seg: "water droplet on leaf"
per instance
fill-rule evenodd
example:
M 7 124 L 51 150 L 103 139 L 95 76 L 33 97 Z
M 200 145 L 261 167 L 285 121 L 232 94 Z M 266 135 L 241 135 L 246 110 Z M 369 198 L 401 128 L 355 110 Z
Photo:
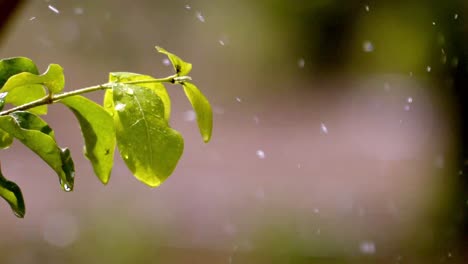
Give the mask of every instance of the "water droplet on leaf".
M 115 105 L 115 110 L 118 111 L 123 111 L 125 109 L 126 105 L 121 103 L 117 103 L 119 104 Z
M 72 189 L 66 182 L 64 185 L 63 183 L 63 188 L 66 192 L 70 192 Z

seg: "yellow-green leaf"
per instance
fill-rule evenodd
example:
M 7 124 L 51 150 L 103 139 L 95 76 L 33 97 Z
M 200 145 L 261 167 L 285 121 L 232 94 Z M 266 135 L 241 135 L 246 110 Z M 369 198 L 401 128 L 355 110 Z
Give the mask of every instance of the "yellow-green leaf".
M 157 51 L 166 55 L 167 55 L 173 66 L 175 71 L 178 76 L 184 76 L 188 74 L 191 70 L 192 68 L 192 64 L 184 61 L 182 59 L 168 51 L 158 46 L 155 47 Z
M 212 109 L 210 103 L 206 98 L 194 84 L 187 82 L 182 83 L 184 91 L 192 106 L 196 114 L 197 121 L 199 128 L 201 134 L 204 142 L 208 142 L 211 138 L 212 133 L 213 119 Z
M 141 83 L 136 85 L 144 87 L 151 89 L 160 97 L 163 102 L 164 106 L 164 110 L 166 119 L 169 120 L 170 118 L 171 107 L 171 103 L 169 95 L 166 89 L 162 83 L 152 82 L 154 83 Z M 154 80 L 154 78 L 150 76 L 146 75 L 139 74 L 127 72 L 110 72 L 109 82 L 115 82 L 119 83 L 124 82 Z
M 22 57 L 14 57 L 12 58 L 8 58 L 0 60 L 0 89 L 5 84 L 8 79 L 12 76 L 22 72 L 28 72 L 34 74 L 38 74 L 37 68 L 33 61 L 28 58 Z
M 18 111 L 6 116 L 0 116 L 0 128 L 20 141 L 34 152 L 50 166 L 58 175 L 62 188 L 66 191 L 70 191 L 73 189 L 74 177 L 74 170 L 69 162 L 70 156 L 63 150 L 57 146 L 52 129 L 48 126 L 46 122 L 29 112 Z
M 164 116 L 164 105 L 162 100 L 153 90 L 138 86 L 132 85 L 116 84 L 113 88 L 113 114 L 117 138 L 117 143 L 120 154 L 127 166 L 137 179 L 150 186 L 155 187 L 161 184 L 174 170 L 183 151 L 183 139 L 178 132 L 170 128 L 167 121 Z
M 85 142 L 85 155 L 90 161 L 97 177 L 106 185 L 109 180 L 113 165 L 115 148 L 116 142 L 116 138 L 113 119 L 110 114 L 99 105 L 92 101 L 82 96 L 72 96 L 59 101 L 70 108 L 78 120 L 80 125 L 82 134 Z

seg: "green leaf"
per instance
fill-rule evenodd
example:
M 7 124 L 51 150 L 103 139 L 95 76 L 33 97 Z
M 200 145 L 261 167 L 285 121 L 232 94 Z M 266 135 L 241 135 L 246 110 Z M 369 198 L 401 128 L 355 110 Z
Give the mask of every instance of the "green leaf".
M 15 75 L 23 73 L 38 74 L 38 71 L 36 65 L 30 59 L 22 57 L 16 57 L 12 58 L 0 60 L 0 85 L 2 88 L 0 91 L 4 92 L 4 87 L 3 87 L 9 78 Z M 17 88 L 13 91 L 8 94 L 8 98 L 4 101 L 7 103 L 10 103 L 17 106 L 33 101 L 40 98 L 44 97 L 46 93 L 42 85 L 37 85 L 32 84 L 28 85 L 25 85 Z M 47 107 L 48 106 L 45 105 L 29 109 L 29 111 L 38 114 L 47 114 Z
M 48 68 L 44 74 L 40 75 L 35 74 L 27 72 L 23 72 L 15 75 L 9 78 L 1 90 L 3 92 L 8 92 L 12 90 L 17 87 L 34 84 L 38 84 L 43 85 L 47 87 L 51 93 L 57 93 L 63 90 L 65 83 L 63 69 L 60 65 L 56 64 L 50 64 Z
M 111 172 L 113 166 L 116 138 L 113 117 L 99 105 L 92 101 L 82 96 L 72 96 L 59 101 L 70 108 L 79 122 L 85 143 L 85 155 L 90 161 L 93 167 L 95 173 L 102 183 L 106 184 L 109 180 Z
M 211 106 L 209 102 L 206 98 L 194 84 L 187 82 L 183 82 L 185 83 L 180 83 L 184 86 L 184 91 L 192 106 L 196 114 L 198 126 L 204 142 L 208 142 L 210 140 L 212 133 L 213 120 L 213 116 Z
M 13 136 L 12 136 L 8 133 L 1 129 L 0 130 L 0 149 L 5 149 L 9 147 L 10 147 L 13 142 Z
M 70 191 L 73 189 L 74 177 L 74 169 L 71 169 L 70 162 L 67 160 L 71 157 L 57 146 L 52 129 L 48 126 L 46 122 L 33 114 L 28 112 L 18 111 L 6 116 L 0 116 L 0 128 L 20 141 L 34 152 L 41 158 L 58 174 L 61 185 L 65 191 Z
M 178 76 L 184 76 L 188 74 L 191 70 L 192 68 L 192 64 L 184 61 L 177 56 L 158 46 L 155 47 L 157 51 L 166 55 L 167 55 L 173 66 Z
M 15 57 L 13 58 L 9 58 L 0 60 L 0 87 L 2 87 L 10 77 L 19 73 L 24 72 L 30 72 L 28 73 L 38 74 L 38 71 L 36 66 L 33 62 L 33 61 L 27 58 L 23 57 Z
M 17 184 L 13 183 L 15 182 L 10 181 L 5 178 L 0 169 L 0 196 L 4 198 L 9 204 L 15 215 L 20 218 L 23 218 L 25 214 L 25 206 L 23 197 L 20 189 Z
M 174 170 L 183 151 L 183 139 L 178 132 L 170 128 L 167 121 L 164 117 L 164 105 L 161 99 L 153 90 L 138 86 L 130 85 L 116 84 L 113 88 L 113 96 L 114 111 L 113 116 L 116 129 L 117 141 L 120 154 L 128 167 L 137 179 L 150 186 L 155 187 L 161 184 Z
M 160 97 L 163 102 L 164 106 L 166 120 L 170 120 L 171 104 L 169 95 L 166 89 L 163 84 L 159 83 L 141 83 L 136 85 L 148 88 L 152 90 Z M 109 82 L 118 82 L 116 83 L 124 82 L 139 81 L 154 80 L 154 78 L 150 76 L 146 75 L 139 74 L 127 72 L 110 72 Z

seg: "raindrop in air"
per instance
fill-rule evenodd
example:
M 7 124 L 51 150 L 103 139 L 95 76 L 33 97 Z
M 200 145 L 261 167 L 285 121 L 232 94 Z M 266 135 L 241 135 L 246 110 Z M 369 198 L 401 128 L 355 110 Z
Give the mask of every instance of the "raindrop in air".
M 374 242 L 370 241 L 363 241 L 359 246 L 360 251 L 364 254 L 374 254 L 376 251 L 376 247 Z
M 191 6 L 187 4 L 185 5 L 185 9 L 190 10 L 191 10 Z
M 166 58 L 162 60 L 162 62 L 165 66 L 169 66 L 171 63 L 169 59 Z
M 257 149 L 256 154 L 260 159 L 264 159 L 265 158 L 265 154 L 263 150 L 258 150 Z
M 408 103 L 412 103 L 413 102 L 413 98 L 412 97 L 408 97 L 407 100 Z
M 432 69 L 431 66 L 427 66 L 426 69 L 427 72 L 431 72 Z
M 302 58 L 300 58 L 297 63 L 299 68 L 304 68 L 305 64 L 305 60 Z
M 458 13 L 454 14 L 454 20 L 457 20 L 458 18 L 458 14 L 456 14 Z
M 434 22 L 433 20 L 432 25 L 435 26 L 436 24 L 435 20 Z
M 195 121 L 196 117 L 196 113 L 192 110 L 188 110 L 183 113 L 183 117 L 185 121 L 189 121 L 190 122 Z
M 57 14 L 61 13 L 60 12 L 58 9 L 51 5 L 48 5 L 48 8 L 52 11 Z
M 29 21 L 35 20 L 37 18 L 34 16 L 30 18 Z
M 77 15 L 82 15 L 84 13 L 84 9 L 80 7 L 76 7 L 75 9 L 74 7 L 74 13 Z
M 224 46 L 225 44 L 226 43 L 222 40 L 220 40 L 218 41 L 220 45 Z
M 320 212 L 318 208 L 316 208 L 313 210 L 315 214 L 318 214 Z
M 370 10 L 370 9 L 369 5 L 365 5 L 365 7 L 364 7 L 366 12 L 369 12 Z
M 370 52 L 374 51 L 374 47 L 372 43 L 373 42 L 368 41 L 364 41 L 362 45 L 362 48 L 364 52 Z
M 205 22 L 205 17 L 200 13 L 202 12 L 196 12 L 196 16 L 200 22 Z
M 236 101 L 240 103 L 241 101 L 242 103 L 242 99 L 240 97 L 236 97 Z
M 321 129 L 322 133 L 327 134 L 328 134 L 328 129 L 324 123 L 321 123 Z

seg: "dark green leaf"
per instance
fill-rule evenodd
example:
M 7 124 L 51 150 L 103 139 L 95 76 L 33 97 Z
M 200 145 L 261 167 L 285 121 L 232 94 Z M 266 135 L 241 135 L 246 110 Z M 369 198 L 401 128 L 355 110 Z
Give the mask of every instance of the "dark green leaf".
M 137 179 L 150 186 L 155 187 L 161 184 L 174 170 L 183 151 L 183 139 L 178 132 L 170 128 L 167 121 L 164 116 L 164 105 L 161 99 L 153 90 L 138 86 L 130 85 L 116 84 L 113 89 L 113 96 L 114 111 L 113 116 L 116 129 L 117 142 L 120 154 L 128 167 Z
M 64 155 L 63 151 L 57 146 L 53 132 L 45 121 L 31 113 L 19 111 L 6 116 L 0 116 L 0 128 L 19 140 L 39 156 L 58 174 L 61 185 L 64 190 L 69 191 L 73 189 L 74 177 L 74 172 L 70 170 L 69 162 L 64 166 L 64 162 L 67 162 L 68 156 Z
M 194 84 L 187 82 L 182 83 L 184 91 L 190 102 L 196 114 L 198 126 L 204 142 L 208 142 L 210 139 L 212 134 L 212 130 L 213 116 L 211 107 L 209 102 L 206 98 Z
M 8 93 L 4 92 L 2 93 L 0 93 L 0 111 L 2 111 L 6 102 L 6 97 Z
M 28 73 L 38 74 L 38 71 L 36 66 L 33 62 L 33 61 L 27 58 L 23 57 L 15 57 L 13 58 L 9 58 L 0 60 L 0 87 L 2 87 L 10 77 L 19 73 L 24 72 L 30 72 Z
M 142 83 L 137 85 L 143 87 L 151 89 L 160 97 L 164 104 L 165 116 L 168 121 L 170 118 L 171 107 L 171 103 L 169 95 L 166 89 L 163 84 L 159 83 Z M 127 72 L 110 72 L 109 82 L 115 82 L 119 83 L 122 82 L 141 81 L 150 80 L 154 80 L 154 78 L 150 76 Z
M 85 143 L 85 155 L 90 161 L 93 167 L 95 173 L 101 181 L 106 185 L 109 180 L 113 164 L 115 147 L 116 143 L 116 138 L 113 119 L 111 115 L 99 105 L 92 101 L 82 96 L 73 96 L 61 100 L 60 102 L 70 108 L 78 120 L 79 121 L 82 133 Z
M 8 180 L 4 177 L 2 172 L 0 170 L 0 196 L 4 198 L 9 204 L 15 215 L 20 218 L 23 218 L 25 214 L 25 206 L 22 194 L 20 189 L 17 184 L 13 182 Z
M 171 53 L 160 47 L 156 46 L 157 51 L 166 55 L 167 55 L 173 66 L 178 76 L 184 76 L 188 74 L 191 70 L 192 68 L 192 64 L 184 61 L 177 56 Z

